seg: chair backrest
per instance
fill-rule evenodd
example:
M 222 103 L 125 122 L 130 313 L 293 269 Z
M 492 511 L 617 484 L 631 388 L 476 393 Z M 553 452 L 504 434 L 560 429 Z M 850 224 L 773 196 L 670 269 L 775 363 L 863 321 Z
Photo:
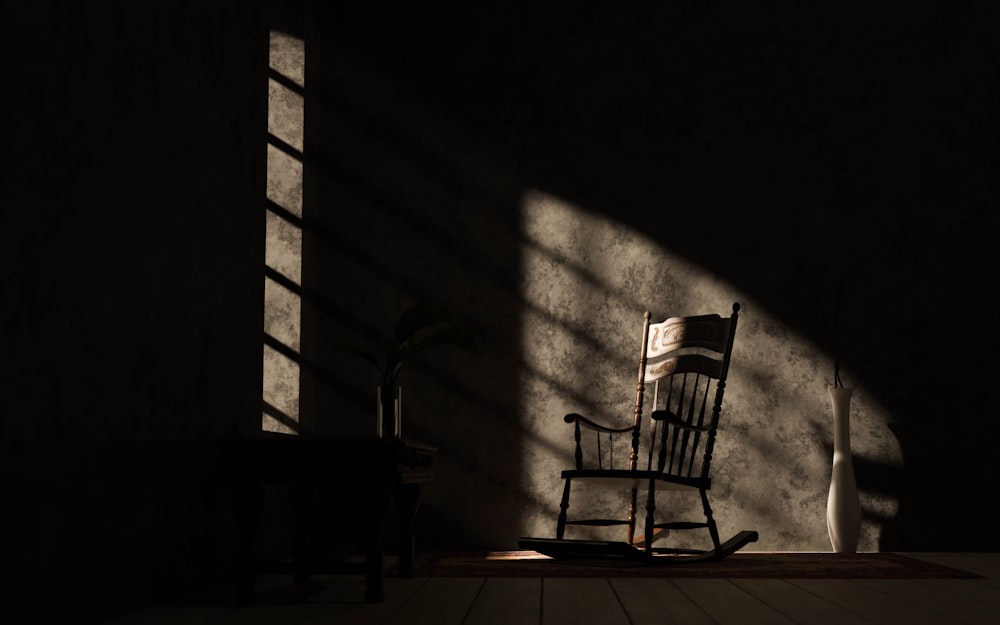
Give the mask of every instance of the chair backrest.
M 669 318 L 662 322 L 650 325 L 650 313 L 645 313 L 634 415 L 634 425 L 640 428 L 644 409 L 648 409 L 651 419 L 645 468 L 691 479 L 707 479 L 725 390 L 740 306 L 734 302 L 730 318 L 714 314 Z M 634 439 L 629 469 L 638 469 L 640 451 L 638 442 Z

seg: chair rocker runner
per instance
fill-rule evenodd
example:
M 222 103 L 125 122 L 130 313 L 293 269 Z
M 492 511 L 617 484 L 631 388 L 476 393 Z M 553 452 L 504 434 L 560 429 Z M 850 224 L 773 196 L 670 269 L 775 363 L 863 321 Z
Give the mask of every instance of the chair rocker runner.
M 565 422 L 574 425 L 575 468 L 561 471 L 564 486 L 555 538 L 521 538 L 518 546 L 558 558 L 608 557 L 633 559 L 649 563 L 668 563 L 723 559 L 759 537 L 756 531 L 742 531 L 726 541 L 721 541 L 708 497 L 711 486 L 710 469 L 740 307 L 736 302 L 728 319 L 715 314 L 671 318 L 650 325 L 650 312 L 645 312 L 632 426 L 611 428 L 575 413 L 565 415 Z M 574 518 L 569 517 L 571 487 L 574 481 L 613 487 L 630 493 L 626 519 Z M 657 500 L 660 491 L 699 493 L 705 520 L 656 522 Z M 707 530 L 713 547 L 705 549 L 654 547 L 652 543 L 668 535 L 672 530 Z M 627 526 L 627 541 L 565 539 L 567 526 L 614 526 Z M 613 458 L 613 437 L 630 437 L 628 468 L 603 467 L 605 456 Z M 640 490 L 645 497 L 644 534 L 636 539 L 637 512 Z M 645 394 L 652 392 L 649 429 L 643 442 L 642 424 Z M 582 442 L 586 437 L 589 450 L 596 438 L 596 466 L 585 466 Z M 645 468 L 640 468 L 641 457 L 645 456 Z

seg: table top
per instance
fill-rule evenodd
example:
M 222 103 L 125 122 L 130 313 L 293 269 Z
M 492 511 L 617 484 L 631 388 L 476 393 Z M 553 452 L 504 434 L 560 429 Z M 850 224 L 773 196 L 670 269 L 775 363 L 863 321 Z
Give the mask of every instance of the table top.
M 231 479 L 271 482 L 327 482 L 343 479 L 345 475 L 362 476 L 400 482 L 427 481 L 433 479 L 433 463 L 437 448 L 422 442 L 404 439 L 369 437 L 319 437 L 263 432 L 259 435 L 216 440 L 213 446 L 218 450 L 217 465 L 222 476 Z

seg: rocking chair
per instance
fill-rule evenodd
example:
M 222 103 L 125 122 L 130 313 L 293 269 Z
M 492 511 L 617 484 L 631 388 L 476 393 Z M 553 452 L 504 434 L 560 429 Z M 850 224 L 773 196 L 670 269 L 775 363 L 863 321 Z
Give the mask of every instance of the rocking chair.
M 574 424 L 575 468 L 561 471 L 564 486 L 555 538 L 521 538 L 518 545 L 556 558 L 629 558 L 648 563 L 666 563 L 723 559 L 759 537 L 756 531 L 742 531 L 722 543 L 707 495 L 711 485 L 710 469 L 740 307 L 736 302 L 728 319 L 715 314 L 671 318 L 651 325 L 648 310 L 644 316 L 633 422 L 629 427 L 609 427 L 575 413 L 564 416 L 567 423 Z M 573 481 L 613 487 L 630 493 L 626 519 L 569 518 L 570 496 Z M 699 493 L 705 520 L 656 522 L 657 496 L 660 491 Z M 654 547 L 653 542 L 675 530 L 707 529 L 713 546 L 709 549 Z M 626 542 L 564 538 L 568 526 L 614 526 L 626 525 Z M 617 435 L 631 438 L 628 468 L 603 467 L 605 456 L 613 457 L 613 437 Z M 585 467 L 581 440 L 584 429 L 591 444 L 596 437 L 597 467 Z M 644 396 L 652 392 L 652 407 L 647 446 L 641 444 Z M 635 539 L 639 490 L 645 491 L 644 535 Z M 640 448 L 645 454 L 645 468 L 640 468 Z

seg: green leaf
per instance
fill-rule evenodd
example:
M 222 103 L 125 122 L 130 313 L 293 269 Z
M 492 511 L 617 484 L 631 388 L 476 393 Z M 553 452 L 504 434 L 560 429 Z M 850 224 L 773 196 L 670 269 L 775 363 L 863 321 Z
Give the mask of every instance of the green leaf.
M 394 385 L 404 364 L 423 350 L 440 345 L 451 345 L 476 353 L 478 349 L 472 332 L 460 324 L 443 308 L 430 304 L 417 304 L 402 313 L 394 328 L 394 340 L 386 339 L 383 343 L 385 365 L 381 365 L 376 355 L 369 348 L 347 341 L 338 342 L 333 346 L 333 350 L 355 355 L 364 359 L 373 364 L 383 380 L 383 384 L 388 388 Z
M 402 346 L 390 340 L 386 339 L 384 342 L 385 356 L 385 371 L 384 376 L 389 377 L 390 373 L 398 370 L 405 358 L 405 354 Z
M 421 332 L 433 326 L 443 324 L 448 325 L 456 323 L 455 319 L 445 310 L 438 306 L 430 304 L 417 304 L 402 313 L 394 328 L 394 335 L 398 343 L 402 345 Z
M 359 344 L 346 341 L 341 341 L 332 346 L 333 351 L 349 354 L 359 357 L 371 363 L 376 369 L 380 375 L 384 375 L 383 370 L 376 356 L 366 347 Z
M 436 346 L 447 345 L 458 347 L 474 353 L 478 353 L 478 347 L 471 331 L 464 327 L 456 324 L 448 326 L 438 326 L 419 338 L 410 346 L 410 351 L 417 352 Z

